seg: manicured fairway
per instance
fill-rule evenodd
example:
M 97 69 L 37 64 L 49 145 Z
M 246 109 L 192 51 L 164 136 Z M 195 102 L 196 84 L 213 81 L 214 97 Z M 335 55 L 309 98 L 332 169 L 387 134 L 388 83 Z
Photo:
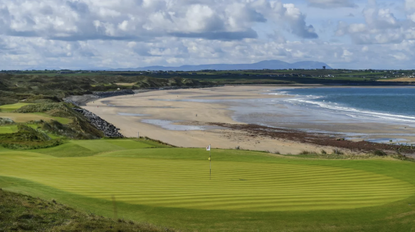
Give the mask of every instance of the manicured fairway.
M 0 150 L 0 176 L 21 180 L 30 181 L 26 187 L 42 189 L 46 186 L 79 198 L 110 202 L 114 199 L 128 212 L 131 207 L 149 207 L 153 209 L 167 209 L 179 212 L 189 221 L 199 221 L 194 212 L 224 211 L 234 214 L 257 213 L 273 215 L 273 212 L 320 212 L 352 210 L 382 209 L 386 205 L 412 198 L 415 194 L 415 187 L 408 176 L 400 178 L 403 170 L 410 170 L 415 167 L 413 163 L 388 160 L 314 160 L 272 156 L 264 153 L 243 151 L 213 150 L 212 175 L 209 175 L 208 151 L 201 149 L 162 148 L 151 142 L 131 140 L 122 140 L 72 141 L 67 144 L 54 148 L 21 152 L 4 150 Z M 146 220 L 159 222 L 159 219 L 145 217 Z M 135 219 L 143 219 L 143 212 L 139 211 L 140 216 Z M 389 168 L 383 172 L 382 165 Z

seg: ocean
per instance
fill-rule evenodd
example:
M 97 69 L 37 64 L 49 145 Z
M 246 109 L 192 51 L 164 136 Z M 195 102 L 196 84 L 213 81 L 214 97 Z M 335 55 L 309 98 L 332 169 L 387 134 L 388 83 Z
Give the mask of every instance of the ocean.
M 276 92 L 298 96 L 292 101 L 297 101 L 303 104 L 304 107 L 319 107 L 331 110 L 339 111 L 351 117 L 371 117 L 374 119 L 381 119 L 395 121 L 406 121 L 409 123 L 415 123 L 415 88 L 302 88 L 300 89 L 294 89 L 279 91 Z
M 265 94 L 285 96 L 281 98 L 267 99 L 268 98 L 247 100 L 239 104 L 234 104 L 231 108 L 234 112 L 234 119 L 241 122 L 258 124 L 273 127 L 279 127 L 296 129 L 314 132 L 337 134 L 348 139 L 362 139 L 375 142 L 386 142 L 391 140 L 404 143 L 415 143 L 410 137 L 415 136 L 415 88 L 402 87 L 384 88 L 344 87 L 319 87 L 317 88 L 294 88 L 278 89 L 270 91 Z

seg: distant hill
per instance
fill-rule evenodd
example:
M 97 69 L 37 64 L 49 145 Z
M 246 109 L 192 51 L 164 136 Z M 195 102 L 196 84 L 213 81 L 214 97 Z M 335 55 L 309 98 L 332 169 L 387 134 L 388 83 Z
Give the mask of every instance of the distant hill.
M 309 61 L 304 61 L 293 63 L 288 63 L 283 61 L 275 60 L 267 60 L 256 63 L 250 64 L 218 64 L 196 65 L 185 65 L 178 67 L 155 66 L 151 66 L 138 68 L 130 68 L 114 69 L 117 71 L 159 71 L 157 70 L 165 71 L 189 71 L 212 70 L 251 70 L 274 69 L 322 69 L 324 65 L 328 69 L 333 69 L 326 64 L 321 62 Z

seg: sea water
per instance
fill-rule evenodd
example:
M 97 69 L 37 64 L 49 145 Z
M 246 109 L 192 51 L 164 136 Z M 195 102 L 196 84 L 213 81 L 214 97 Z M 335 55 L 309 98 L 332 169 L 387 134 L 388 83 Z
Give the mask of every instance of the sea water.
M 354 88 L 303 88 L 286 90 L 280 91 L 286 94 L 298 96 L 290 100 L 293 102 L 297 101 L 307 107 L 319 107 L 331 110 L 342 111 L 346 114 L 352 117 L 366 117 L 370 116 L 374 119 L 382 119 L 394 121 L 405 121 L 409 123 L 415 123 L 415 88 Z
M 273 127 L 279 127 L 303 130 L 310 132 L 317 132 L 335 134 L 341 134 L 342 136 L 382 142 L 392 140 L 406 142 L 401 137 L 415 136 L 415 88 L 405 87 L 382 88 L 346 87 L 320 87 L 318 88 L 292 88 L 272 90 L 266 93 L 272 95 L 282 95 L 282 97 L 276 98 L 250 99 L 230 107 L 234 112 L 234 119 L 241 122 L 257 124 Z M 397 130 L 390 132 L 383 130 L 382 125 L 390 125 L 394 128 L 401 128 L 402 132 Z M 377 125 L 373 129 L 368 125 Z

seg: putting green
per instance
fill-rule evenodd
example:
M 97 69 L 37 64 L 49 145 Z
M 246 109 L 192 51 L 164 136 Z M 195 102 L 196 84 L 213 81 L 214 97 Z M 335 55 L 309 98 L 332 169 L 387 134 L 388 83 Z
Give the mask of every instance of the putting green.
M 255 162 L 213 161 L 212 166 L 212 178 L 209 177 L 209 161 L 200 159 L 199 154 L 195 154 L 195 159 L 175 159 L 140 157 L 140 149 L 117 152 L 112 155 L 69 158 L 58 158 L 33 152 L 18 152 L 0 155 L 0 175 L 25 179 L 72 193 L 94 198 L 109 200 L 114 196 L 117 201 L 133 204 L 152 206 L 210 210 L 261 211 L 321 210 L 334 209 L 348 209 L 381 205 L 411 197 L 415 192 L 415 187 L 409 183 L 383 175 L 365 171 L 338 167 L 298 164 Z M 172 149 L 179 153 L 188 149 Z

